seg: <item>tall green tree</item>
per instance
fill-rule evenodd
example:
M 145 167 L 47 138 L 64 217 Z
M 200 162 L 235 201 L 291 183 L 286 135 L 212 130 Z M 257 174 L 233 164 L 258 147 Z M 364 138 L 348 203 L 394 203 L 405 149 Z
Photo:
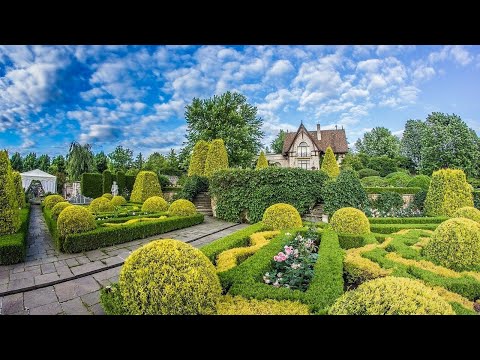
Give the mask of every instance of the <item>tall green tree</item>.
M 104 171 L 108 169 L 108 159 L 104 152 L 102 151 L 96 154 L 95 155 L 94 159 L 95 161 L 95 165 L 96 169 L 99 173 L 103 174 L 103 170 Z
M 199 140 L 194 146 L 190 160 L 190 164 L 188 170 L 188 176 L 204 176 L 205 172 L 205 163 L 209 149 L 210 145 L 209 143 L 203 140 Z
M 42 154 L 38 159 L 38 168 L 43 171 L 46 172 L 49 170 L 50 164 L 50 157 L 46 154 Z
M 56 172 L 65 173 L 66 171 L 66 164 L 65 159 L 63 155 L 59 155 L 54 158 L 53 157 L 51 168 L 52 169 Z
M 438 112 L 434 112 L 428 116 L 425 122 L 425 128 L 422 138 L 423 145 L 421 151 L 420 171 L 424 174 L 429 175 L 442 168 L 453 168 L 462 169 L 469 176 L 478 176 L 478 163 L 480 160 L 479 142 L 478 137 L 474 131 L 468 127 L 466 123 L 457 115 L 453 114 L 451 115 Z
M 0 175 L 0 235 L 16 233 L 15 232 L 19 229 L 21 222 L 19 214 L 19 208 L 12 170 L 7 151 L 0 151 Z
M 391 158 L 393 158 L 399 155 L 400 147 L 400 142 L 399 138 L 393 135 L 390 130 L 384 127 L 375 127 L 369 132 L 365 133 L 362 139 L 358 139 L 355 145 L 358 152 L 365 154 L 369 156 L 381 156 L 385 155 Z
M 271 143 L 271 149 L 273 153 L 278 154 L 282 153 L 283 149 L 283 145 L 285 140 L 286 134 L 287 133 L 283 130 L 280 130 L 277 136 Z
M 328 146 L 325 153 L 322 163 L 321 168 L 330 178 L 335 178 L 340 174 L 340 170 L 332 148 Z
M 12 168 L 14 171 L 21 172 L 23 171 L 23 160 L 21 154 L 17 152 L 15 152 L 12 156 L 10 161 L 11 163 Z
M 144 170 L 147 170 L 152 171 L 158 174 L 163 174 L 165 170 L 168 166 L 167 160 L 166 160 L 165 156 L 157 152 L 155 152 L 150 155 L 145 163 L 144 168 Z
M 268 162 L 264 152 L 262 150 L 257 160 L 256 166 L 256 170 L 259 170 L 264 168 L 268 168 Z
M 133 159 L 133 151 L 128 148 L 124 148 L 120 145 L 115 148 L 115 149 L 112 153 L 108 154 L 108 156 L 111 162 L 114 172 L 119 171 L 125 171 L 132 167 Z
M 341 163 L 341 170 L 349 168 L 358 171 L 364 168 L 365 168 L 366 164 L 362 161 L 366 158 L 364 157 L 363 157 L 358 154 L 354 154 L 350 152 L 349 151 L 344 158 Z
M 144 167 L 145 161 L 143 156 L 141 152 L 137 155 L 137 156 L 134 162 L 133 166 L 135 169 L 142 170 Z
M 30 171 L 36 169 L 38 164 L 37 160 L 36 153 L 32 152 L 30 152 L 25 158 L 23 162 L 23 171 Z
M 422 137 L 426 126 L 424 122 L 420 120 L 408 120 L 406 123 L 401 142 L 401 154 L 406 157 L 412 161 L 416 169 L 418 169 L 420 165 L 421 157 L 421 153 L 423 145 Z
M 261 140 L 263 136 L 261 129 L 263 121 L 257 114 L 257 108 L 249 104 L 245 96 L 238 93 L 227 92 L 222 95 L 207 99 L 201 100 L 195 97 L 191 104 L 186 106 L 185 117 L 188 125 L 187 144 L 189 153 L 194 146 L 200 139 L 209 142 L 215 139 L 223 139 L 227 150 L 230 166 L 235 167 L 248 167 L 253 163 L 254 159 L 261 149 Z
M 66 169 L 69 176 L 70 180 L 76 181 L 80 180 L 81 174 L 94 171 L 95 167 L 94 156 L 90 144 L 82 145 L 75 141 L 70 144 L 69 152 L 67 155 L 66 165 Z
M 182 171 L 181 172 L 180 166 L 179 159 L 174 149 L 172 148 L 168 154 L 166 158 L 168 167 L 168 171 L 164 174 L 171 175 L 181 175 Z

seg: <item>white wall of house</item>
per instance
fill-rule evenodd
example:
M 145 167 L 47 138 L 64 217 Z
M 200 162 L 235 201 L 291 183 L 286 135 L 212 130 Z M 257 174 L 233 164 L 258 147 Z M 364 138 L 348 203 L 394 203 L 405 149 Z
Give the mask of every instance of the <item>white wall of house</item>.
M 288 166 L 291 167 L 301 168 L 301 167 L 305 168 L 309 170 L 313 167 L 317 170 L 319 169 L 319 152 L 307 133 L 302 129 L 294 141 L 289 153 L 288 160 Z M 299 147 L 303 143 L 307 144 L 307 149 L 306 154 L 301 153 Z
M 288 160 L 284 158 L 285 157 L 281 154 L 266 154 L 266 157 L 269 164 L 270 165 L 282 167 L 288 167 Z

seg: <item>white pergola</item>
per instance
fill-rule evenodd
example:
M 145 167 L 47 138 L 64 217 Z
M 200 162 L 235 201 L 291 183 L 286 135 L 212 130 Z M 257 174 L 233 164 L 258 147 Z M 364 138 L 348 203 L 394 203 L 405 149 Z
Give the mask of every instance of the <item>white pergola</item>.
M 52 194 L 57 192 L 56 180 L 56 176 L 51 175 L 39 169 L 36 169 L 31 171 L 25 172 L 20 174 L 22 179 L 22 186 L 26 192 L 31 184 L 33 180 L 38 180 L 41 184 L 45 193 L 51 192 Z

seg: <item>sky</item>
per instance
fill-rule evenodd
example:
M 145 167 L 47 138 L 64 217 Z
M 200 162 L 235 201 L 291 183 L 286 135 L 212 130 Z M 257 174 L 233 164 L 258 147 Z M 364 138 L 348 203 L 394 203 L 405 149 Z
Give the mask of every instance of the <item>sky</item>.
M 67 153 L 70 142 L 91 143 L 94 152 L 103 151 L 108 154 L 119 144 L 146 155 L 156 151 L 166 154 L 172 148 L 179 150 L 185 141 L 186 125 L 184 115 L 185 107 L 194 97 L 206 98 L 229 91 L 241 92 L 258 108 L 258 114 L 263 120 L 264 144 L 268 146 L 281 129 L 294 132 L 302 121 L 312 131 L 319 122 L 323 130 L 344 126 L 350 146 L 365 132 L 377 126 L 384 126 L 400 137 L 407 119 L 425 119 L 429 113 L 436 111 L 458 114 L 472 128 L 480 134 L 480 46 L 414 46 L 410 45 L 316 46 L 136 46 L 132 45 L 86 46 L 23 46 L 0 46 L 0 147 L 25 155 L 29 152 L 44 153 L 54 156 Z

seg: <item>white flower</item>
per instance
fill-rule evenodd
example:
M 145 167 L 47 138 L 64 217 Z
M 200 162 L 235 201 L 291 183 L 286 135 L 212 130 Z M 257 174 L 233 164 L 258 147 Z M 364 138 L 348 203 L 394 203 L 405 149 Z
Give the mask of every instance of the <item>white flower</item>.
M 283 273 L 279 272 L 278 274 L 277 272 L 277 277 L 280 278 L 282 277 Z

